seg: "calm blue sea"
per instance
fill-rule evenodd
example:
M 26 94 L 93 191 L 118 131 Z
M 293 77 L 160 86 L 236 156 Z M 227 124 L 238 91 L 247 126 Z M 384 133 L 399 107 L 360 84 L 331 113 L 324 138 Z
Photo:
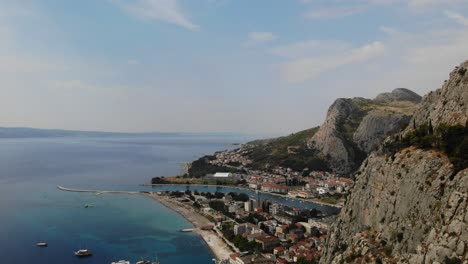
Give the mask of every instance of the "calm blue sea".
M 129 260 L 133 263 L 142 258 L 154 258 L 155 254 L 161 263 L 212 263 L 212 254 L 201 238 L 194 234 L 178 232 L 192 225 L 174 212 L 143 196 L 114 194 L 96 195 L 85 193 L 75 193 L 59 191 L 57 185 L 73 188 L 116 190 L 166 190 L 185 189 L 185 186 L 171 187 L 144 187 L 139 184 L 149 182 L 151 177 L 178 174 L 181 170 L 181 164 L 194 159 L 202 155 L 233 147 L 230 143 L 246 141 L 246 138 L 216 135 L 178 135 L 120 137 L 84 138 L 10 139 L 0 139 L 0 255 L 1 263 L 107 263 L 121 259 Z M 85 247 L 90 249 L 95 253 L 91 258 L 77 259 L 72 252 Z M 199 187 L 199 191 L 232 191 L 231 189 Z M 46 241 L 50 245 L 46 248 L 38 248 L 34 245 L 39 241 Z M 284 202 L 306 207 L 315 207 L 314 205 L 282 200 Z M 335 210 L 327 207 L 319 207 L 322 211 L 331 212 Z M 93 204 L 95 208 L 84 208 L 84 204 Z M 272 200 L 279 198 L 263 196 Z

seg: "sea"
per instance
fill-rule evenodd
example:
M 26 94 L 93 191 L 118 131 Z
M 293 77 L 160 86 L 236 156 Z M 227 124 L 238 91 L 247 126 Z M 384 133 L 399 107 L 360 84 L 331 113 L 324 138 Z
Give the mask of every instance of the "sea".
M 178 134 L 88 137 L 8 138 L 0 139 L 0 263 L 45 263 L 49 264 L 80 263 L 109 263 L 120 260 L 129 260 L 132 264 L 141 259 L 158 260 L 161 264 L 204 263 L 213 263 L 214 256 L 202 239 L 194 233 L 184 233 L 179 231 L 193 226 L 177 213 L 142 195 L 77 193 L 60 191 L 56 186 L 63 186 L 68 188 L 133 191 L 195 190 L 202 191 L 240 192 L 236 189 L 215 187 L 175 186 L 149 187 L 141 185 L 150 182 L 151 177 L 176 175 L 181 172 L 184 163 L 213 152 L 238 147 L 231 143 L 247 142 L 252 137 L 230 134 Z M 338 212 L 336 208 L 291 200 L 269 195 L 247 192 L 251 196 L 281 202 L 299 207 L 316 208 L 326 213 Z M 73 252 L 84 247 L 94 252 L 92 257 L 76 258 Z M 36 242 L 47 242 L 49 247 L 41 248 L 36 246 Z M 86 204 L 94 206 L 85 208 Z

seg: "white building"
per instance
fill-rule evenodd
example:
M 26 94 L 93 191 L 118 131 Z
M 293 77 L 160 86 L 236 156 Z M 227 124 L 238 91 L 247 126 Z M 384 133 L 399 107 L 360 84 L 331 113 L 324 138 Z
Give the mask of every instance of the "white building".
M 316 191 L 321 195 L 326 194 L 328 192 L 328 188 L 318 187 L 317 186 Z
M 253 207 L 252 209 L 252 204 L 251 200 L 244 202 L 244 209 L 247 213 L 248 212 L 252 211 Z
M 216 172 L 213 176 L 213 177 L 218 178 L 228 178 L 232 176 L 232 174 L 227 172 Z

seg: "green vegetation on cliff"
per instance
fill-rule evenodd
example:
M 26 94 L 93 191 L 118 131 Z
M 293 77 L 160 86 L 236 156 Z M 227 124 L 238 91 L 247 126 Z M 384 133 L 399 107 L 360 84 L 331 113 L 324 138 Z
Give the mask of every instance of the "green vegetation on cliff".
M 434 129 L 430 121 L 426 124 L 416 128 L 404 136 L 397 135 L 391 142 L 384 145 L 384 150 L 392 154 L 404 148 L 412 146 L 423 149 L 437 149 L 443 151 L 449 158 L 449 159 L 454 166 L 454 170 L 457 172 L 468 167 L 468 127 L 459 125 L 451 126 L 443 124 Z
M 188 175 L 184 175 L 193 178 L 198 178 L 203 177 L 209 174 L 213 174 L 217 172 L 230 172 L 234 173 L 237 172 L 237 169 L 229 167 L 220 166 L 209 163 L 209 160 L 212 160 L 216 157 L 212 156 L 205 156 L 203 157 L 202 157 L 197 160 L 193 161 L 189 169 L 188 170 Z
M 301 171 L 305 168 L 312 170 L 328 170 L 327 163 L 319 156 L 319 152 L 308 148 L 307 145 L 307 140 L 313 136 L 318 131 L 318 127 L 305 130 L 287 136 L 274 139 L 253 141 L 248 144 L 253 145 L 250 151 L 246 154 L 252 161 L 252 165 L 248 165 L 253 169 L 267 169 L 271 167 L 279 166 L 292 169 L 295 171 Z

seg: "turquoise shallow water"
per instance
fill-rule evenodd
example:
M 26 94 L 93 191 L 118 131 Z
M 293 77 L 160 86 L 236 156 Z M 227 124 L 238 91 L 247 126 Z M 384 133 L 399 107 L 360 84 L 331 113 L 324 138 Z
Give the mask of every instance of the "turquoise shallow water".
M 211 263 L 212 254 L 201 238 L 194 234 L 178 232 L 182 229 L 192 225 L 174 212 L 144 196 L 113 194 L 99 195 L 65 192 L 56 189 L 57 185 L 113 189 L 131 189 L 157 175 L 172 175 L 180 172 L 180 163 L 191 160 L 196 156 L 227 148 L 227 144 L 239 139 L 217 137 L 209 138 L 198 136 L 153 137 L 151 138 L 100 138 L 15 139 L 0 139 L 0 259 L 5 263 L 109 263 L 114 260 L 125 259 L 135 262 L 141 258 L 151 258 L 156 254 L 161 263 Z M 73 251 L 87 246 L 95 253 L 92 257 L 84 259 L 74 258 Z M 50 245 L 46 248 L 36 248 L 35 243 L 44 240 Z M 95 208 L 84 208 L 84 204 L 93 204 Z
M 155 137 L 95 138 L 4 139 L 0 139 L 0 258 L 3 263 L 47 263 L 51 264 L 78 263 L 109 263 L 114 260 L 125 259 L 135 262 L 141 258 L 150 258 L 156 254 L 161 263 L 212 263 L 212 254 L 201 238 L 194 234 L 178 232 L 182 229 L 191 227 L 190 223 L 176 213 L 141 195 L 72 193 L 58 190 L 57 185 L 74 188 L 113 190 L 185 190 L 186 186 L 146 187 L 138 185 L 147 181 L 153 176 L 174 175 L 180 172 L 182 162 L 190 161 L 199 156 L 232 147 L 228 143 L 239 142 L 246 139 L 220 136 L 167 135 Z M 336 209 L 293 201 L 266 195 L 262 197 L 302 207 L 312 208 L 316 207 L 327 213 L 336 211 Z M 95 253 L 91 258 L 77 259 L 72 252 L 86 246 Z M 190 188 L 202 191 L 238 191 L 228 188 L 204 187 Z M 46 248 L 38 248 L 34 245 L 39 241 L 47 241 L 50 245 Z M 93 204 L 95 208 L 84 208 L 84 204 Z

